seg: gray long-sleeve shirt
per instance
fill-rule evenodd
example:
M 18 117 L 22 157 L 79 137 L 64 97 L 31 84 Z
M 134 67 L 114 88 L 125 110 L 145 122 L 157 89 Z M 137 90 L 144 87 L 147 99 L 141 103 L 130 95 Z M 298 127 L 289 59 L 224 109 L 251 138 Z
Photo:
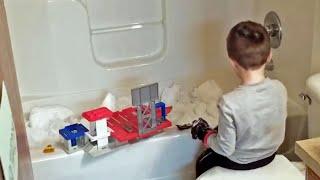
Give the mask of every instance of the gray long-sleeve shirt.
M 218 128 L 219 128 L 218 134 L 209 136 L 206 143 L 217 153 L 227 157 L 233 161 L 242 164 L 250 163 L 270 156 L 275 153 L 283 141 L 285 133 L 285 122 L 287 114 L 287 93 L 286 89 L 280 81 L 268 79 L 267 77 L 263 82 L 257 84 L 241 86 L 229 93 L 224 95 L 221 99 L 218 106 L 220 111 L 219 122 Z

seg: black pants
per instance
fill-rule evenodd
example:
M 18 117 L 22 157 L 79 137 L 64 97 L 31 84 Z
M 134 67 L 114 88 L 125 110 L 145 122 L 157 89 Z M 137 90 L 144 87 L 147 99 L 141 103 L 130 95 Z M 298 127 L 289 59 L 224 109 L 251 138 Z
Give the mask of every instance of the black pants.
M 215 152 L 210 148 L 209 148 L 203 152 L 199 157 L 197 160 L 196 167 L 196 176 L 198 177 L 203 173 L 213 167 L 218 166 L 229 169 L 238 170 L 247 170 L 254 169 L 265 166 L 266 165 L 273 161 L 275 154 L 267 158 L 254 162 L 247 164 L 239 164 L 230 160 L 227 158 Z

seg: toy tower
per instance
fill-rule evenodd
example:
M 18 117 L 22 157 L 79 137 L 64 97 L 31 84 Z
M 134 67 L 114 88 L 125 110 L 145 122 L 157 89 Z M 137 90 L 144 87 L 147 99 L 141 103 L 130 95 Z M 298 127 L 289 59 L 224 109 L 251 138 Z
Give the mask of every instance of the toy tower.
M 147 85 L 142 87 L 136 88 L 131 90 L 132 101 L 132 105 L 137 107 L 137 114 L 139 133 L 141 135 L 147 133 L 152 130 L 156 128 L 158 123 L 157 121 L 156 112 L 156 102 L 159 98 L 158 93 L 158 83 L 153 83 L 155 84 Z
M 103 149 L 107 147 L 108 145 L 108 137 L 110 136 L 110 132 L 108 128 L 107 127 L 107 122 L 111 117 L 113 113 L 112 111 L 105 107 L 100 108 L 85 112 L 81 116 L 86 119 L 90 124 L 89 132 L 86 132 L 86 134 L 89 138 L 91 142 L 92 143 L 96 143 L 98 149 Z

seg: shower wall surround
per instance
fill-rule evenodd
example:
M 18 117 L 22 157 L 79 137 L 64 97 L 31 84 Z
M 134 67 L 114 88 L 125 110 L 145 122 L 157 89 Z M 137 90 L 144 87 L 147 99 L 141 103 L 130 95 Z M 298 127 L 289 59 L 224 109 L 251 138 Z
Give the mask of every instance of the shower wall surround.
M 284 82 L 292 99 L 301 104 L 298 94 L 305 89 L 305 81 L 316 63 L 318 42 L 317 37 L 317 21 L 315 17 L 319 10 L 317 0 L 302 1 L 298 0 L 284 1 L 242 0 L 238 1 L 226 0 L 204 0 L 200 2 L 189 0 L 158 0 L 154 1 L 140 0 L 135 3 L 128 0 L 86 0 L 80 1 L 58 0 L 43 1 L 31 0 L 26 1 L 14 0 L 6 0 L 16 63 L 21 93 L 24 98 L 48 96 L 80 92 L 97 89 L 106 89 L 122 86 L 126 86 L 165 80 L 202 80 L 213 78 L 227 91 L 234 87 L 238 82 L 229 66 L 225 46 L 225 39 L 230 28 L 239 21 L 250 19 L 262 23 L 265 15 L 271 10 L 277 11 L 282 21 L 283 29 L 283 42 L 280 48 L 273 51 L 275 68 L 269 75 Z

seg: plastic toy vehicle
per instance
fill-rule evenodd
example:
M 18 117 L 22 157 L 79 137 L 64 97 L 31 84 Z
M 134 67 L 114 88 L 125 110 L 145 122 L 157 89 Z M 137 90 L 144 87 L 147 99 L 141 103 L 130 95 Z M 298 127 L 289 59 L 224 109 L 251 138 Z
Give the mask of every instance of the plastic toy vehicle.
M 160 132 L 164 129 L 169 127 L 173 124 L 166 118 L 167 114 L 171 112 L 172 107 L 166 107 L 164 102 L 155 102 L 159 99 L 158 94 L 158 83 L 153 84 L 134 89 L 131 91 L 133 106 L 119 111 L 113 112 L 106 107 L 102 107 L 82 113 L 82 117 L 88 121 L 90 125 L 88 129 L 83 128 L 83 126 L 78 124 L 65 127 L 59 131 L 65 142 L 65 148 L 68 153 L 73 152 L 83 146 L 83 141 L 76 140 L 80 138 L 83 139 L 85 133 L 86 137 L 85 140 L 89 139 L 84 148 L 87 152 L 92 152 L 89 154 L 94 154 L 95 151 L 110 151 L 116 147 L 134 141 L 152 136 Z M 79 132 L 75 127 L 81 127 Z

